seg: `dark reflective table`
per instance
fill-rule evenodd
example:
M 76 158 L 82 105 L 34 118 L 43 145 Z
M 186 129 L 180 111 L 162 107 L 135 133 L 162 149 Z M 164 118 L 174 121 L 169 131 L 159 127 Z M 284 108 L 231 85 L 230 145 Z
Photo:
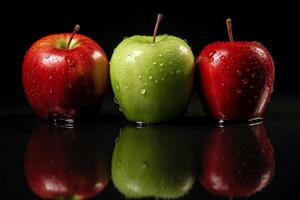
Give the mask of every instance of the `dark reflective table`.
M 295 96 L 287 97 L 274 97 L 263 122 L 255 124 L 226 123 L 221 127 L 206 117 L 191 113 L 171 124 L 146 127 L 126 122 L 121 115 L 103 113 L 96 119 L 71 125 L 58 122 L 54 124 L 38 120 L 31 113 L 6 113 L 1 116 L 0 141 L 1 168 L 0 173 L 2 199 L 37 199 L 44 198 L 53 199 L 65 196 L 69 199 L 77 199 L 81 197 L 88 197 L 94 199 L 120 199 L 150 197 L 161 199 L 177 198 L 182 199 L 233 199 L 244 197 L 251 199 L 284 199 L 288 198 L 297 199 L 298 195 L 300 159 L 300 129 L 298 125 L 300 121 L 300 97 Z

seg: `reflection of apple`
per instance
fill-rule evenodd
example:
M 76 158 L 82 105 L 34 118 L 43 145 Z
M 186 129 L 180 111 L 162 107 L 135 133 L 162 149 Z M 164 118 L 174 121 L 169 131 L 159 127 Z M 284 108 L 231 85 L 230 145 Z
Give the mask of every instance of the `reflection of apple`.
M 112 163 L 112 179 L 115 186 L 119 191 L 127 197 L 134 198 L 154 197 L 161 198 L 177 198 L 184 195 L 192 188 L 194 181 L 195 166 L 194 165 L 194 158 L 189 144 L 186 137 L 186 133 L 182 132 L 178 132 L 175 128 L 165 127 L 145 128 L 139 129 L 132 127 L 125 127 L 121 132 L 113 152 Z
M 28 143 L 25 156 L 25 172 L 28 185 L 35 194 L 42 198 L 51 199 L 61 199 L 65 198 L 76 199 L 84 199 L 92 197 L 98 194 L 105 188 L 109 181 L 109 164 L 101 144 L 101 139 L 98 134 L 80 133 L 73 129 L 57 128 L 44 125 L 45 126 L 38 127 L 31 136 Z
M 174 119 L 184 113 L 187 107 L 191 95 L 194 77 L 194 57 L 190 48 L 186 42 L 178 37 L 167 35 L 156 36 L 156 32 L 153 36 L 133 36 L 122 41 L 114 51 L 111 60 L 110 70 L 111 82 L 114 93 L 121 109 L 127 119 L 132 122 L 159 123 L 165 122 Z
M 76 26 L 73 34 L 58 34 L 47 36 L 34 43 L 27 53 L 24 59 L 22 71 L 23 87 L 28 100 L 33 110 L 40 119 L 62 119 L 86 117 L 96 114 L 100 107 L 101 103 L 106 87 L 108 79 L 108 62 L 105 53 L 99 45 L 91 39 L 85 36 L 79 34 L 75 34 L 80 26 Z
M 205 140 L 204 150 L 202 155 L 200 180 L 205 189 L 214 194 L 222 196 L 236 197 L 247 196 L 254 194 L 261 190 L 268 185 L 272 178 L 274 173 L 274 155 L 272 146 L 266 134 L 263 124 L 250 126 L 246 125 L 237 125 L 221 128 L 214 127 Z

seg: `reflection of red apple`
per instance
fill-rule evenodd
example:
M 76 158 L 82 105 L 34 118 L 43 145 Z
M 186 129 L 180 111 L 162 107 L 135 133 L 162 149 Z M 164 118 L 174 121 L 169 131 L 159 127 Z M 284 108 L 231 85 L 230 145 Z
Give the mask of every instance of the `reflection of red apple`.
M 263 124 L 251 126 L 245 125 L 237 125 L 221 128 L 214 127 L 205 140 L 204 149 L 201 161 L 201 169 L 200 180 L 205 189 L 214 194 L 222 196 L 236 197 L 247 196 L 251 195 L 261 190 L 269 184 L 273 176 L 275 167 L 273 149 L 264 129 Z
M 97 134 L 80 133 L 70 129 L 50 127 L 45 125 L 37 128 L 30 138 L 27 147 L 25 157 L 25 171 L 28 185 L 35 194 L 42 198 L 50 199 L 69 198 L 86 199 L 94 196 L 101 192 L 107 185 L 109 181 L 109 164 L 101 144 L 101 140 Z
M 200 54 L 198 58 L 198 65 L 202 98 L 209 115 L 214 118 L 220 120 L 247 120 L 257 118 L 262 118 L 273 90 L 274 76 L 274 65 L 272 57 L 266 48 L 257 42 L 250 42 L 232 41 L 231 24 L 228 22 L 228 28 L 231 41 L 225 42 L 216 42 L 205 47 Z
M 73 34 L 58 34 L 47 36 L 34 43 L 27 53 L 24 59 L 22 73 L 23 85 L 26 96 L 33 110 L 40 119 L 54 119 L 58 118 L 62 119 L 75 118 L 96 114 L 100 107 L 107 83 L 108 79 L 108 61 L 104 52 L 100 46 L 90 38 L 79 34 L 75 34 L 79 27 L 78 25 Z

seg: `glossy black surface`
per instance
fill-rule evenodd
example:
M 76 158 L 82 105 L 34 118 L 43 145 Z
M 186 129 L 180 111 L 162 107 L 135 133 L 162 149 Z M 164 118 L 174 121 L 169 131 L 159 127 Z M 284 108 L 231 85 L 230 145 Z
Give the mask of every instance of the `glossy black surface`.
M 266 114 L 263 125 L 266 133 L 274 150 L 275 162 L 275 173 L 273 178 L 269 185 L 261 191 L 247 198 L 250 199 L 286 199 L 287 197 L 295 199 L 299 198 L 298 190 L 300 174 L 299 172 L 300 166 L 300 138 L 299 131 L 300 115 L 299 96 L 274 96 Z M 24 171 L 24 157 L 27 143 L 33 132 L 41 126 L 52 126 L 45 122 L 39 121 L 29 111 L 28 107 L 21 107 L 24 109 L 3 113 L 0 118 L 0 150 L 1 162 L 0 169 L 1 191 L 1 199 L 38 199 L 38 197 L 32 193 L 27 184 Z M 99 117 L 88 122 L 75 123 L 73 131 L 78 131 L 82 134 L 100 134 L 102 139 L 99 144 L 104 145 L 111 155 L 114 145 L 114 141 L 119 134 L 120 129 L 126 126 L 135 126 L 132 124 L 128 124 L 124 119 L 121 114 L 114 111 L 103 108 L 102 113 Z M 163 125 L 168 129 L 181 131 L 192 142 L 195 147 L 195 160 L 197 164 L 200 160 L 199 153 L 201 154 L 202 145 L 210 129 L 216 127 L 216 123 L 201 115 L 197 102 L 193 101 L 185 117 L 172 124 Z M 192 191 L 181 199 L 222 199 L 222 198 L 211 194 L 202 187 L 199 180 L 199 166 L 197 165 L 197 176 Z M 124 199 L 123 195 L 118 192 L 114 187 L 111 180 L 108 187 L 94 199 Z M 225 124 L 225 128 L 230 125 Z

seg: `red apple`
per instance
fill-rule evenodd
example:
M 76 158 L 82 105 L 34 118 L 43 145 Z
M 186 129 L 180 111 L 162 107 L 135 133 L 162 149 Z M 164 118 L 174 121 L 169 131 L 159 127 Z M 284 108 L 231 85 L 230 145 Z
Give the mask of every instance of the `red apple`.
M 24 162 L 27 184 L 34 193 L 41 198 L 46 199 L 85 199 L 93 197 L 100 193 L 107 185 L 109 181 L 110 168 L 105 149 L 102 144 L 103 140 L 101 134 L 81 132 L 75 129 L 57 128 L 46 125 L 42 125 L 35 130 L 30 137 L 26 150 Z
M 74 30 L 73 34 L 58 34 L 47 36 L 34 43 L 27 53 L 24 59 L 22 72 L 23 86 L 28 100 L 33 110 L 40 119 L 73 119 L 94 114 L 99 110 L 108 80 L 108 61 L 104 52 L 100 46 L 90 38 L 76 33 L 79 29 L 78 24 Z
M 221 196 L 236 197 L 248 196 L 256 193 L 266 187 L 270 182 L 274 174 L 274 170 L 275 166 L 273 149 L 262 124 L 250 126 L 246 125 L 235 125 L 223 128 L 215 127 L 210 131 L 204 143 L 204 148 L 202 153 L 201 164 L 200 180 L 205 189 L 209 191 L 210 193 Z
M 267 49 L 257 42 L 237 42 L 232 40 L 231 24 L 230 19 L 227 22 L 230 41 L 226 42 L 219 42 L 213 43 L 205 47 L 201 52 L 197 60 L 201 92 L 201 97 L 203 101 L 204 105 L 210 116 L 218 120 L 246 120 L 258 118 L 262 118 L 273 90 L 274 76 L 274 64 L 271 56 Z

